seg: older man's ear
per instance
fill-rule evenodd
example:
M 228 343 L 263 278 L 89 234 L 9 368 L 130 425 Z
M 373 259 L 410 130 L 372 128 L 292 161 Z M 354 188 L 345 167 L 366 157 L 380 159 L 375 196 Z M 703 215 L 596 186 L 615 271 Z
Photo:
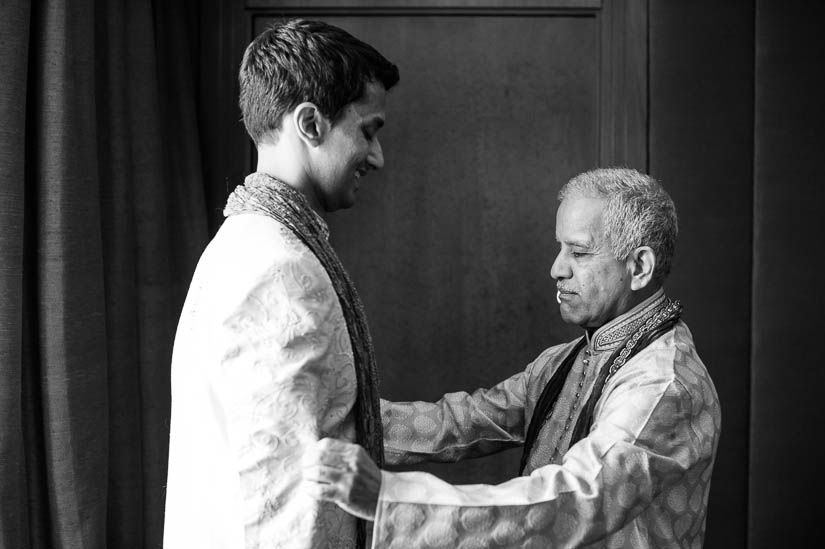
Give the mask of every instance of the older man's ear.
M 656 263 L 656 259 L 654 251 L 648 246 L 635 248 L 628 259 L 631 277 L 631 290 L 637 291 L 648 287 L 652 281 Z

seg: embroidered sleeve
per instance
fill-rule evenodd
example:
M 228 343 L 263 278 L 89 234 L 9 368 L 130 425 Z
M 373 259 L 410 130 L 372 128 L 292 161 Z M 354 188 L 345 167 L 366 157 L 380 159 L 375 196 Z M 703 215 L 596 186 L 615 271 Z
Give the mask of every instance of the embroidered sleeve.
M 415 402 L 390 402 L 382 399 L 381 406 L 385 440 L 385 454 L 388 464 L 407 464 L 435 461 L 449 462 L 465 458 L 491 454 L 523 443 L 526 375 L 523 371 L 489 389 L 480 389 L 471 394 L 460 392 L 445 394 L 437 403 Z
M 656 500 L 658 505 L 671 506 L 678 520 L 651 523 L 651 537 L 660 538 L 663 545 L 688 546 L 702 528 L 710 476 L 710 467 L 718 426 L 701 401 L 698 406 L 680 383 L 640 376 L 618 383 L 619 374 L 613 392 L 607 393 L 590 434 L 568 451 L 560 465 L 548 465 L 522 477 L 497 485 L 452 486 L 426 473 L 384 473 L 375 526 L 374 547 L 387 548 L 447 547 L 451 548 L 540 547 L 577 547 L 589 544 L 623 528 Z
M 470 394 L 465 392 L 447 393 L 436 403 L 420 402 L 392 402 L 382 399 L 381 406 L 386 459 L 389 464 L 412 464 L 430 461 L 448 462 L 491 454 L 522 444 L 532 408 L 527 384 L 535 382 L 539 370 L 547 367 L 552 357 L 559 355 L 561 347 L 551 347 L 538 356 L 525 370 L 488 389 L 480 389 Z

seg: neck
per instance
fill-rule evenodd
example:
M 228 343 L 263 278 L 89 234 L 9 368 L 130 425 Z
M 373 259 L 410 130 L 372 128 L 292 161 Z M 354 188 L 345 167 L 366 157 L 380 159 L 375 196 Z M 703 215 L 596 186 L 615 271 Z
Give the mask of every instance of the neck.
M 632 293 L 628 301 L 626 301 L 617 314 L 599 326 L 581 326 L 590 337 L 596 332 L 604 326 L 612 322 L 623 315 L 634 309 L 657 293 L 663 287 L 660 285 L 648 286 Z
M 323 210 L 316 195 L 312 190 L 309 177 L 306 172 L 300 151 L 296 151 L 290 144 L 282 135 L 277 144 L 273 145 L 267 144 L 258 145 L 258 160 L 256 172 L 266 174 L 281 181 L 303 194 L 307 199 L 314 210 L 321 214 Z
M 661 287 L 661 285 L 648 284 L 647 286 L 637 291 L 633 292 L 631 301 L 622 313 L 623 314 L 631 310 L 655 294 Z

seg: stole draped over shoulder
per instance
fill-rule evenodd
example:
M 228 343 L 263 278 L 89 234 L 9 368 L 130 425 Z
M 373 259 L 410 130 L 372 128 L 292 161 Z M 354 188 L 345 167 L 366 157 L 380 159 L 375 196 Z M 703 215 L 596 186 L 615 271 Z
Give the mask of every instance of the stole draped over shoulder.
M 248 213 L 256 213 L 269 216 L 287 226 L 318 258 L 329 276 L 342 307 L 350 337 L 358 382 L 357 415 L 358 419 L 357 442 L 366 449 L 371 457 L 379 466 L 383 465 L 383 438 L 380 426 L 380 406 L 378 396 L 378 375 L 372 342 L 363 305 L 352 281 L 329 243 L 326 226 L 299 192 L 282 182 L 265 174 L 255 173 L 247 177 L 244 185 L 237 188 L 229 197 L 224 212 L 226 216 Z
M 544 350 L 528 367 L 491 388 L 445 394 L 437 403 L 381 402 L 388 464 L 413 464 L 428 461 L 453 462 L 524 445 L 521 476 L 497 485 L 452 486 L 431 475 L 418 472 L 384 472 L 375 523 L 375 547 L 580 547 L 607 548 L 700 547 L 703 541 L 711 476 L 721 427 L 721 414 L 717 392 L 696 350 L 688 325 L 678 318 L 681 307 L 660 290 L 638 306 L 582 338 Z
M 360 443 L 377 463 L 383 463 L 377 369 L 365 314 L 356 289 L 329 243 L 327 226 L 301 193 L 266 174 L 252 174 L 230 195 L 224 214 L 228 217 L 200 259 L 182 312 L 172 359 L 172 413 L 164 547 L 225 547 L 352 548 L 365 546 L 366 525 L 331 503 L 317 501 L 300 491 L 301 459 L 305 447 L 326 436 Z

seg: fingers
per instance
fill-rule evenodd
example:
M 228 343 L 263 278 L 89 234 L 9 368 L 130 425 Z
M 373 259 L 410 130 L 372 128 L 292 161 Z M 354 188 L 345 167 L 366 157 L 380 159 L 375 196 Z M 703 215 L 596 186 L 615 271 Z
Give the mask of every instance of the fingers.
M 325 466 L 317 465 L 313 465 L 303 468 L 302 475 L 301 490 L 316 500 L 323 501 L 339 502 L 345 500 L 346 496 L 342 491 L 342 471 Z
M 347 471 L 323 465 L 308 465 L 303 468 L 303 478 L 306 480 L 323 484 L 332 484 L 341 482 L 344 475 Z
M 359 447 L 358 445 L 340 440 L 327 437 L 319 440 L 315 443 L 314 447 L 320 451 L 327 453 L 337 453 L 344 454 L 352 452 Z
M 302 458 L 302 464 L 304 468 L 316 466 L 324 466 L 349 471 L 355 471 L 357 467 L 358 461 L 359 451 L 363 451 L 358 445 L 329 438 L 324 438 L 307 447 Z
M 316 500 L 333 502 L 342 505 L 347 505 L 351 497 L 352 483 L 352 472 L 323 465 L 310 465 L 303 468 L 302 475 L 301 490 Z
M 345 501 L 349 498 L 357 465 L 350 457 L 354 445 L 326 437 L 307 447 L 302 458 L 302 472 L 304 489 L 316 499 L 327 501 Z
M 381 484 L 381 472 L 363 449 L 357 445 L 332 439 L 323 439 L 307 448 L 303 457 L 302 480 L 302 490 L 316 500 L 333 502 L 346 511 L 365 520 L 373 520 Z
M 313 498 L 320 501 L 341 502 L 346 501 L 338 484 L 319 482 L 305 477 L 301 485 L 300 489 Z
M 360 446 L 337 440 L 328 438 L 321 440 L 307 448 L 302 459 L 302 470 L 303 484 L 315 484 L 323 488 L 312 487 L 311 492 L 319 499 L 340 502 L 348 502 L 362 491 L 361 487 L 363 470 L 363 461 L 359 460 L 359 455 Z

